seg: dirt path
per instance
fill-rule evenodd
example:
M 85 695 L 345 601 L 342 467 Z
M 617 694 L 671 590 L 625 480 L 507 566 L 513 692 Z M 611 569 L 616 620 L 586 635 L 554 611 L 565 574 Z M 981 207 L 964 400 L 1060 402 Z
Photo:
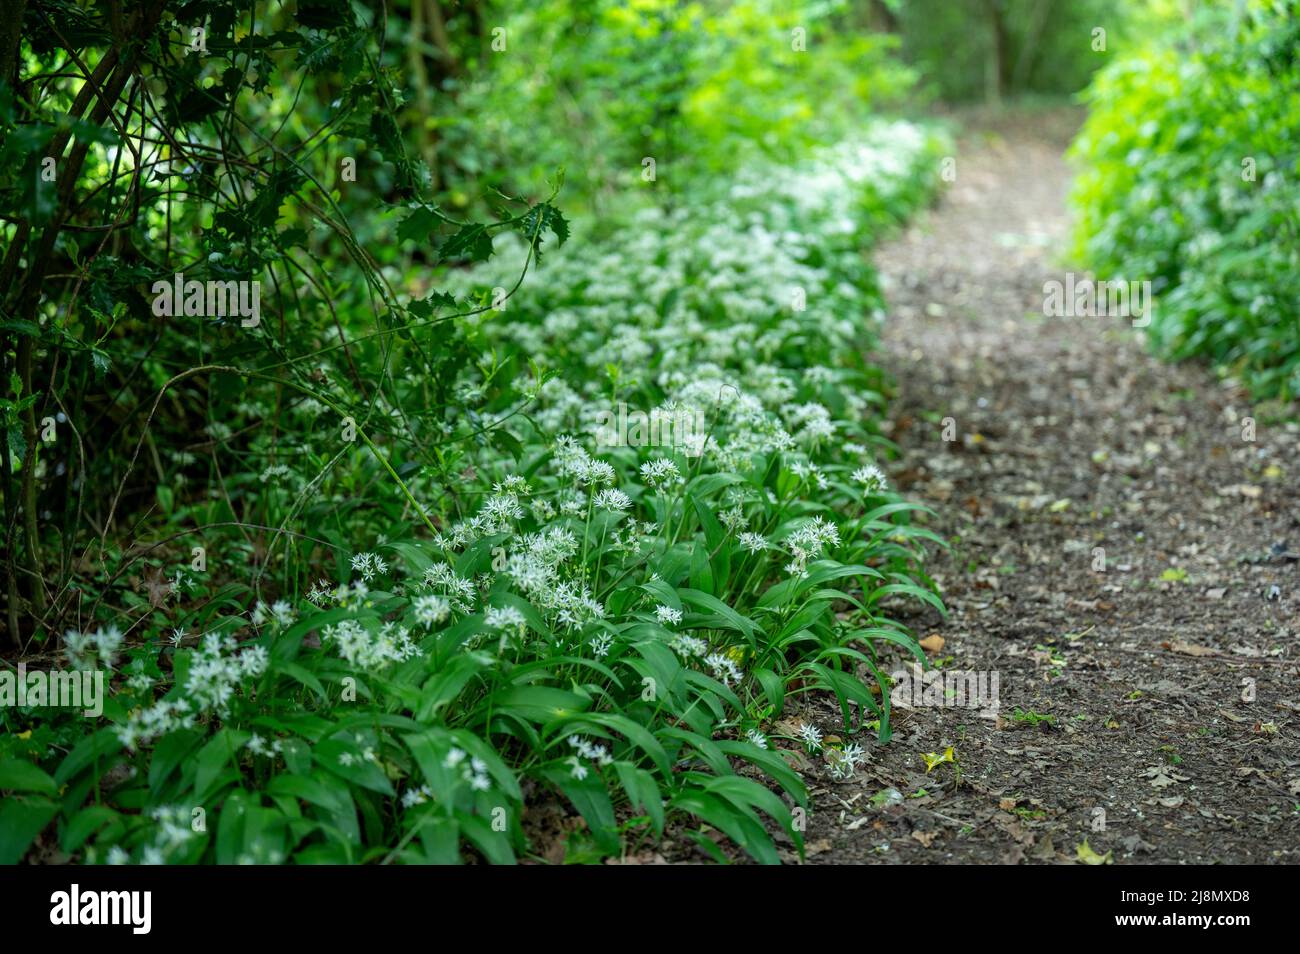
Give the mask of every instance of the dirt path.
M 1069 227 L 1065 199 L 1070 173 L 1061 155 L 1071 117 L 1057 115 L 967 135 L 957 156 L 957 178 L 939 207 L 877 255 L 891 304 L 881 359 L 900 385 L 892 414 L 901 456 L 888 467 L 899 488 L 936 508 L 935 530 L 954 544 L 932 567 L 951 613 L 907 619 L 920 635 L 939 634 L 944 669 L 998 672 L 1001 710 L 995 719 L 968 708 L 930 706 L 896 711 L 893 743 L 869 747 L 870 760 L 854 781 L 836 782 L 819 762 L 806 772 L 816 798 L 807 833 L 810 862 L 1072 862 L 1081 842 L 1116 862 L 1300 862 L 1300 494 L 1300 432 L 1262 416 L 1243 393 L 1198 367 L 1155 362 L 1120 318 L 1043 318 L 1044 281 L 1066 275 L 1059 256 Z M 839 722 L 833 706 L 821 703 L 803 714 L 831 733 Z M 927 774 L 922 755 L 950 747 L 958 764 L 940 764 Z M 1256 441 L 1243 440 L 1244 417 L 1256 417 Z M 943 441 L 944 419 L 951 419 L 955 440 Z

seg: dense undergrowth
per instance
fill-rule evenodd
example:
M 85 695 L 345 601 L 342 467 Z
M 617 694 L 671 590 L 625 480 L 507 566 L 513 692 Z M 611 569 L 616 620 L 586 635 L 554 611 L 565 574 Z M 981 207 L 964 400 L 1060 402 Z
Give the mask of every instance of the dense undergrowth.
M 1079 213 L 1078 245 L 1082 258 L 1103 280 L 1150 281 L 1157 300 L 1149 333 L 1157 347 L 1173 357 L 1204 357 L 1241 377 L 1259 396 L 1293 400 L 1300 392 L 1300 161 L 1295 147 L 1300 130 L 1300 12 L 1292 0 L 1253 0 L 1243 4 L 1208 5 L 1182 28 L 1117 61 L 1099 74 L 1085 96 L 1091 112 L 1073 151 L 1082 168 L 1074 194 Z
M 116 689 L 104 712 L 113 725 L 80 739 L 80 722 L 39 722 L 9 749 L 0 784 L 28 793 L 3 809 L 9 858 L 58 814 L 58 847 L 87 861 L 449 861 L 469 846 L 489 861 L 507 861 L 528 850 L 520 822 L 526 790 L 552 785 L 584 816 L 592 853 L 618 853 L 622 837 L 661 832 L 670 812 L 721 831 L 762 862 L 777 859 L 763 816 L 801 842 L 790 806 L 806 806 L 806 791 L 768 736 L 789 695 L 824 689 L 841 699 L 848 739 L 868 724 L 888 737 L 888 705 L 873 646 L 882 640 L 915 651 L 913 640 L 885 612 L 890 596 L 938 602 L 918 583 L 920 530 L 872 463 L 883 447 L 870 422 L 879 412 L 879 375 L 861 359 L 881 304 L 862 253 L 874 235 L 927 196 L 937 143 L 921 129 L 897 122 L 792 168 L 762 167 L 671 214 L 648 207 L 603 242 L 572 240 L 501 309 L 470 320 L 496 375 L 510 376 L 530 409 L 514 415 L 465 476 L 460 509 L 431 513 L 411 499 L 433 532 L 401 540 L 362 540 L 340 553 L 339 571 L 302 598 L 258 605 L 249 616 L 210 611 L 125 649 L 117 626 L 64 636 L 76 664 L 115 668 Z M 608 434 L 593 414 L 622 403 L 651 422 L 679 423 L 669 445 L 637 447 L 638 434 Z M 461 277 L 465 292 L 505 282 L 528 244 L 501 251 L 502 269 L 482 267 Z M 849 775 L 863 752 L 856 740 L 830 756 Z M 212 819 L 209 832 L 191 829 L 195 807 Z
M 931 196 L 945 144 L 930 130 L 861 113 L 795 148 L 710 148 L 729 168 L 699 162 L 670 188 L 595 186 L 577 192 L 596 213 L 563 215 L 555 195 L 500 201 L 490 221 L 471 207 L 454 214 L 421 192 L 422 173 L 378 116 L 401 100 L 388 72 L 361 54 L 372 26 L 315 10 L 298 35 L 279 25 L 282 55 L 303 83 L 339 72 L 352 83 L 325 125 L 379 137 L 381 170 L 370 184 L 328 190 L 313 165 L 318 133 L 288 120 L 279 99 L 257 100 L 248 127 L 232 122 L 240 97 L 182 116 L 194 146 L 222 144 L 225 170 L 91 150 L 86 174 L 120 183 L 118 165 L 142 162 L 193 190 L 185 205 L 146 191 L 146 233 L 169 242 L 165 260 L 59 239 L 83 280 L 34 304 L 27 324 L 7 326 L 67 389 L 10 409 L 19 478 L 66 482 L 60 578 L 25 638 L 29 668 L 105 673 L 109 693 L 95 718 L 30 697 L 0 714 L 0 858 L 107 863 L 509 862 L 539 851 L 527 807 L 565 801 L 584 821 L 564 847 L 568 860 L 604 858 L 659 836 L 672 818 L 716 859 L 728 840 L 760 862 L 776 862 L 775 828 L 801 848 L 807 792 L 780 745 L 822 746 L 818 733 L 781 741 L 774 726 L 792 698 L 819 690 L 839 699 L 845 726 L 823 753 L 839 775 L 851 776 L 872 739 L 889 740 L 888 693 L 877 652 L 920 652 L 890 612 L 906 599 L 941 607 L 919 560 L 931 536 L 877 468 L 890 446 L 877 432 L 885 383 L 867 358 L 883 304 L 865 255 L 874 241 Z M 139 287 L 182 268 L 204 277 L 270 276 L 264 325 L 174 315 L 154 328 Z M 26 414 L 65 413 L 82 445 L 37 446 Z M 738 81 L 717 58 L 683 113 L 707 125 L 707 99 Z M 211 97 L 194 59 L 164 55 L 148 66 Z M 255 124 L 269 119 L 300 144 L 270 149 Z M 38 53 L 58 58 L 62 37 L 49 19 Z M 686 35 L 689 18 L 656 26 L 649 39 Z M 17 127 L 30 144 L 60 135 L 39 125 Z M 418 265 L 427 243 L 437 242 L 437 269 Z M 142 496 L 138 463 L 160 475 Z M 387 211 L 351 226 L 383 194 Z M 40 528 L 17 538 L 39 556 Z M 49 633 L 52 618 L 78 622 Z

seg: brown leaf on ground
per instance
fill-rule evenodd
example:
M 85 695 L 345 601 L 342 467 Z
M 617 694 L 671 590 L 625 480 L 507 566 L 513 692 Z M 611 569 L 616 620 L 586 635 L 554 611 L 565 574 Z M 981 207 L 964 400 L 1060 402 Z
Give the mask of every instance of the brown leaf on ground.
M 1180 641 L 1166 642 L 1161 643 L 1162 647 L 1172 652 L 1195 657 L 1201 657 L 1218 655 L 1218 651 L 1209 647 Z
M 921 648 L 932 654 L 936 654 L 942 651 L 946 642 L 942 636 L 936 633 L 932 633 L 919 641 Z

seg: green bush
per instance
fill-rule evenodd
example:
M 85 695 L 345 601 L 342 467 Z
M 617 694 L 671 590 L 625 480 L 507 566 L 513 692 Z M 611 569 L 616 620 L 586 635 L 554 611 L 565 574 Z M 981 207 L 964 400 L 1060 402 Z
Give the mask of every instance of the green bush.
M 1147 330 L 1157 347 L 1174 358 L 1202 357 L 1240 375 L 1257 395 L 1292 399 L 1300 390 L 1300 222 L 1300 25 L 1294 0 L 1254 0 L 1247 4 L 1207 10 L 1174 36 L 1122 60 L 1100 73 L 1085 96 L 1091 113 L 1072 150 L 1082 168 L 1073 197 L 1078 211 L 1077 255 L 1102 278 L 1151 281 L 1155 299 L 1153 323 Z
M 456 100 L 443 98 L 437 125 L 455 146 L 450 162 L 468 161 L 467 168 L 447 170 L 447 178 L 458 183 L 457 197 L 466 202 L 490 184 L 510 194 L 532 191 L 563 167 L 569 204 L 591 202 L 602 213 L 624 198 L 626 186 L 641 183 L 646 158 L 655 160 L 657 189 L 685 194 L 692 176 L 706 178 L 747 163 L 757 154 L 793 161 L 814 145 L 835 143 L 910 87 L 915 77 L 891 55 L 898 40 L 847 24 L 850 3 L 789 3 L 782 0 L 738 0 L 724 4 L 652 0 L 594 0 L 578 3 L 552 1 L 514 7 L 500 15 L 502 51 L 483 60 L 482 69 L 458 85 Z

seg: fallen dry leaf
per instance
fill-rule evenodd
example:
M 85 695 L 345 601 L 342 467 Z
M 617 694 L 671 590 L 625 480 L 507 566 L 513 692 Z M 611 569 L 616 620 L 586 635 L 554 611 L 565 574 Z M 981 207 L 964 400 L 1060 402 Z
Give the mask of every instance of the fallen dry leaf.
M 1057 852 L 1051 835 L 1046 835 L 1035 843 L 1030 855 L 1037 860 L 1048 861 L 1055 861 Z
M 1166 641 L 1161 644 L 1163 648 L 1176 653 L 1197 657 L 1211 656 L 1217 655 L 1217 651 L 1209 647 L 1179 641 L 1169 642 Z
M 1088 865 L 1103 865 L 1112 863 L 1112 852 L 1108 851 L 1103 855 L 1098 854 L 1090 846 L 1086 838 L 1076 849 L 1076 856 L 1079 862 Z
M 1167 767 L 1154 766 L 1147 769 L 1143 774 L 1152 779 L 1150 783 L 1153 787 L 1164 788 L 1179 782 L 1188 782 L 1190 777 L 1178 773 Z
M 932 633 L 919 641 L 919 645 L 926 651 L 933 654 L 937 654 L 943 650 L 946 641 L 942 636 L 936 633 Z

